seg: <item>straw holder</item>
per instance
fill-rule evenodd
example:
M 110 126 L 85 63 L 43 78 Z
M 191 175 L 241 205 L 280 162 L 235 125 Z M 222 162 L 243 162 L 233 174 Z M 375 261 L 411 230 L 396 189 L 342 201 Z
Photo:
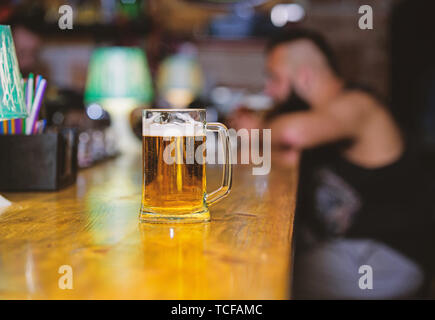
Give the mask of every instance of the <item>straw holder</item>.
M 0 191 L 51 191 L 60 189 L 69 185 L 76 181 L 77 171 L 77 135 L 74 129 L 64 129 L 60 132 L 51 132 L 42 134 L 30 135 L 0 135 Z

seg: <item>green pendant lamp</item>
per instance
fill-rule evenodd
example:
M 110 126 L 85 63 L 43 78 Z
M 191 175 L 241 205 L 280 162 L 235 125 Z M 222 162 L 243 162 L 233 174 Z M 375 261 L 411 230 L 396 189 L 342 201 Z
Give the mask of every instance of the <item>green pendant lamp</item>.
M 27 117 L 27 112 L 25 104 L 24 93 L 22 82 L 22 78 L 20 73 L 10 26 L 0 25 L 0 120 L 23 118 Z
M 129 47 L 106 47 L 96 49 L 91 56 L 85 93 L 85 104 L 89 106 L 96 103 L 109 112 L 111 119 L 113 128 L 118 139 L 118 147 L 121 152 L 126 153 L 137 152 L 140 148 L 140 144 L 138 140 L 134 135 L 130 125 L 129 118 L 131 111 L 138 107 L 144 107 L 148 106 L 152 99 L 153 92 L 151 79 L 145 54 L 143 50 L 139 48 Z

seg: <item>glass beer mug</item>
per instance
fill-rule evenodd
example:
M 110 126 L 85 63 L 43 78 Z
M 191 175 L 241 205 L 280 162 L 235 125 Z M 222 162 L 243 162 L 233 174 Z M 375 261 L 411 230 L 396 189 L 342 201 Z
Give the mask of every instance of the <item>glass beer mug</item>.
M 150 222 L 199 222 L 211 220 L 208 207 L 225 197 L 230 192 L 232 179 L 231 152 L 228 130 L 222 123 L 206 123 L 206 109 L 144 109 L 143 114 L 143 174 L 142 197 L 140 220 Z M 224 153 L 223 173 L 221 187 L 209 194 L 206 190 L 206 135 L 208 131 L 217 132 L 222 142 Z

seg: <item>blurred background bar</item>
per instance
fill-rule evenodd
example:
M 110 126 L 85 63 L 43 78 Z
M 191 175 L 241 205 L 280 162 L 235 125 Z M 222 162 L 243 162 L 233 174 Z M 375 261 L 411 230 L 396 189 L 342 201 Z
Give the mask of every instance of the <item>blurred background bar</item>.
M 109 126 L 113 112 L 85 102 L 84 96 L 91 56 L 99 47 L 136 47 L 143 51 L 153 88 L 144 84 L 143 95 L 138 102 L 149 106 L 208 107 L 210 120 L 224 121 L 236 107 L 248 103 L 267 108 L 263 92 L 264 60 L 264 45 L 269 37 L 278 32 L 296 27 L 305 27 L 322 31 L 335 50 L 344 78 L 368 86 L 391 105 L 392 112 L 414 144 L 427 154 L 428 163 L 432 160 L 435 148 L 433 81 L 435 71 L 433 58 L 434 40 L 426 35 L 426 30 L 432 30 L 433 24 L 430 14 L 435 5 L 431 1 L 389 0 L 378 1 L 340 0 L 241 0 L 105 0 L 71 1 L 49 0 L 34 1 L 22 0 L 5 0 L 0 3 L 0 24 L 12 26 L 19 64 L 24 79 L 31 73 L 45 75 L 49 84 L 41 116 L 47 119 L 47 126 L 79 127 L 84 132 L 95 130 L 102 132 Z M 358 9 L 363 3 L 373 7 L 375 28 L 369 32 L 358 29 L 356 18 Z M 59 6 L 69 4 L 73 10 L 73 28 L 63 30 L 59 28 Z M 140 136 L 139 113 L 135 111 L 130 119 L 131 125 Z M 190 75 L 183 77 L 174 76 L 183 69 Z M 92 134 L 88 134 L 82 141 L 92 141 Z

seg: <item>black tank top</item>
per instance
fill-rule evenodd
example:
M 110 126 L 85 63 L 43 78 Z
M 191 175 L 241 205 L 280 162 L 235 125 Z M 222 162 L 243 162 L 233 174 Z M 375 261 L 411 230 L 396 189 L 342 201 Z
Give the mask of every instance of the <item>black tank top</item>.
M 406 148 L 401 157 L 395 162 L 385 166 L 373 169 L 368 169 L 354 164 L 345 159 L 342 155 L 343 148 L 347 146 L 348 142 L 343 142 L 310 150 L 304 152 L 302 159 L 297 214 L 305 242 L 315 242 L 335 237 L 358 238 L 369 238 L 383 242 L 398 250 L 421 263 L 425 263 L 430 234 L 428 228 L 430 217 L 427 202 L 424 180 L 416 153 L 410 148 Z

